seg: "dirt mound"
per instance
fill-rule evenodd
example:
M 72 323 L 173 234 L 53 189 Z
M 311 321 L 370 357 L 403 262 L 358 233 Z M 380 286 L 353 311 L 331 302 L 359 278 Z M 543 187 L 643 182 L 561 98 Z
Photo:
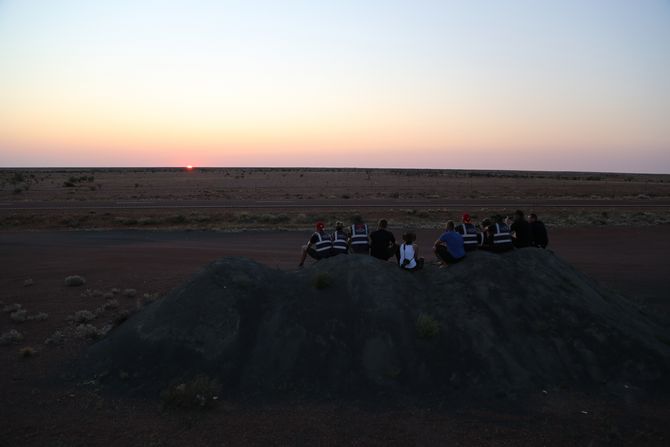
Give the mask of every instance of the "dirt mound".
M 89 349 L 79 369 L 85 377 L 97 376 L 102 384 L 120 392 L 157 393 L 169 384 L 201 374 L 218 379 L 226 395 L 280 395 L 284 393 L 312 396 L 351 395 L 448 395 L 459 391 L 467 393 L 504 394 L 560 387 L 575 389 L 667 389 L 670 366 L 670 330 L 629 300 L 598 288 L 594 283 L 547 250 L 525 249 L 502 255 L 479 252 L 469 254 L 465 261 L 443 270 L 431 265 L 416 273 L 400 271 L 395 264 L 364 256 L 343 256 L 327 259 L 300 271 L 289 273 L 271 269 L 244 258 L 225 258 L 211 264 L 166 297 L 142 310 Z

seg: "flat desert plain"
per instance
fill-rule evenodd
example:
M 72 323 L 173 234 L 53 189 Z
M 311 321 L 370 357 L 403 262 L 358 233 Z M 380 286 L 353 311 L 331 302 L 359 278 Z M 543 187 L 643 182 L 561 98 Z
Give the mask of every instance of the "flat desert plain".
M 0 301 L 0 335 L 15 330 L 22 338 L 0 346 L 0 446 L 31 445 L 150 445 L 665 445 L 670 440 L 668 395 L 620 398 L 566 391 L 534 394 L 521 402 L 501 400 L 458 405 L 382 407 L 356 401 L 299 401 L 258 404 L 222 397 L 216 406 L 207 410 L 164 408 L 158 395 L 153 399 L 110 395 L 69 379 L 66 366 L 80 357 L 102 326 L 123 324 L 123 320 L 190 278 L 202 266 L 223 256 L 245 256 L 279 269 L 295 270 L 301 245 L 308 239 L 316 220 L 348 222 L 357 214 L 371 224 L 385 217 L 396 236 L 410 229 L 417 233 L 419 246 L 428 251 L 447 219 L 457 220 L 466 211 L 476 220 L 493 215 L 510 215 L 517 209 L 537 213 L 549 229 L 550 249 L 607 288 L 628 296 L 649 313 L 664 315 L 670 310 L 667 254 L 670 250 L 670 175 L 493 171 L 258 168 L 120 169 L 6 169 L 0 170 Z M 76 332 L 74 320 L 87 320 L 82 310 L 95 314 L 87 333 Z M 65 277 L 81 274 L 87 283 L 78 287 L 66 287 Z

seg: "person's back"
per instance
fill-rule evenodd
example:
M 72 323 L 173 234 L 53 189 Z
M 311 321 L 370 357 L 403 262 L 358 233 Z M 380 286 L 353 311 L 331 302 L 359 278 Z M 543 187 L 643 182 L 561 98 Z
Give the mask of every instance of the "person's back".
M 445 265 L 452 264 L 464 259 L 465 255 L 464 241 L 462 236 L 454 230 L 455 226 L 452 221 L 448 221 L 445 228 L 445 231 L 436 242 L 434 247 L 435 253 L 439 260 Z
M 374 231 L 370 234 L 370 255 L 381 260 L 387 260 L 393 256 L 395 252 L 395 237 L 391 232 L 387 230 L 387 221 L 383 219 L 379 223 L 378 229 Z
M 365 224 L 358 218 L 351 227 L 351 233 L 350 242 L 353 253 L 364 254 L 369 254 L 369 239 L 368 226 Z
M 510 228 L 503 221 L 499 221 L 489 226 L 489 229 L 491 233 L 491 250 L 498 252 L 502 252 L 507 251 L 514 248 Z
M 325 227 L 324 223 L 319 221 L 315 224 L 316 230 L 310 238 L 307 244 L 302 246 L 302 253 L 299 267 L 303 267 L 307 255 L 318 261 L 319 260 L 328 257 L 332 255 L 332 245 L 331 236 L 325 232 Z
M 536 214 L 530 214 L 530 223 L 531 245 L 538 247 L 545 248 L 548 244 L 548 236 L 546 228 L 543 222 L 538 220 Z
M 336 229 L 331 236 L 332 246 L 332 252 L 333 256 L 340 254 L 348 254 L 348 241 L 347 243 L 348 235 L 344 231 L 343 224 L 340 222 L 336 222 Z
M 513 243 L 516 248 L 522 248 L 527 247 L 531 245 L 531 231 L 530 224 L 526 221 L 523 213 L 520 209 L 515 212 L 515 218 L 513 223 L 511 224 L 510 229 L 513 234 Z
M 481 237 L 475 225 L 471 223 L 471 219 L 468 213 L 463 215 L 463 223 L 455 226 L 455 231 L 461 235 L 463 239 L 465 251 L 469 251 L 476 250 L 479 246 L 481 242 Z
M 424 264 L 424 259 L 419 257 L 418 246 L 413 242 L 416 240 L 416 236 L 412 233 L 406 233 L 402 235 L 404 242 L 400 245 L 399 250 L 398 262 L 400 267 L 405 270 L 412 271 L 417 270 L 422 268 Z

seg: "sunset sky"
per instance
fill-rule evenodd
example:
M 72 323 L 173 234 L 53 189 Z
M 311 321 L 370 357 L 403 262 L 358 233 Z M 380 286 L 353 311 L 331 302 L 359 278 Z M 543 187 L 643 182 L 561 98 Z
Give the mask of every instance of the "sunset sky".
M 324 166 L 568 170 L 670 173 L 670 0 L 384 1 L 184 1 L 0 0 L 0 167 L 27 166 Z

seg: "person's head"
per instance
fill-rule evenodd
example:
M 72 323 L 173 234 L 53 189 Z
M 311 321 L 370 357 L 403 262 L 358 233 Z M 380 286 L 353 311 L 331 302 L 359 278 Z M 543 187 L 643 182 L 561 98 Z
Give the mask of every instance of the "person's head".
M 524 220 L 524 214 L 522 210 L 517 209 L 514 214 L 514 220 Z
M 407 244 L 411 244 L 416 240 L 416 236 L 413 234 L 415 233 L 407 232 L 402 235 L 402 238 L 406 245 Z
M 363 223 L 363 219 L 361 215 L 357 214 L 352 216 L 352 223 L 355 224 L 361 224 Z
M 492 223 L 491 219 L 487 218 L 485 218 L 481 223 L 482 228 L 486 228 L 489 227 Z
M 380 219 L 378 223 L 378 228 L 382 229 L 386 229 L 388 225 L 388 223 L 386 219 Z
M 532 222 L 536 222 L 537 220 L 537 215 L 535 213 L 531 213 L 529 216 L 529 221 Z
M 467 224 L 471 223 L 471 217 L 468 213 L 464 213 L 462 217 L 462 221 Z
M 337 221 L 335 225 L 336 232 L 337 231 L 342 231 L 344 226 L 342 222 L 341 221 Z
M 321 221 L 317 221 L 315 225 L 315 228 L 317 232 L 323 232 L 325 228 L 325 224 Z
M 504 221 L 505 217 L 501 215 L 495 215 L 493 219 L 495 223 L 502 224 L 500 223 L 504 223 Z
M 455 227 L 455 226 L 454 222 L 450 220 L 451 221 L 447 221 L 445 227 L 446 231 L 453 231 Z

